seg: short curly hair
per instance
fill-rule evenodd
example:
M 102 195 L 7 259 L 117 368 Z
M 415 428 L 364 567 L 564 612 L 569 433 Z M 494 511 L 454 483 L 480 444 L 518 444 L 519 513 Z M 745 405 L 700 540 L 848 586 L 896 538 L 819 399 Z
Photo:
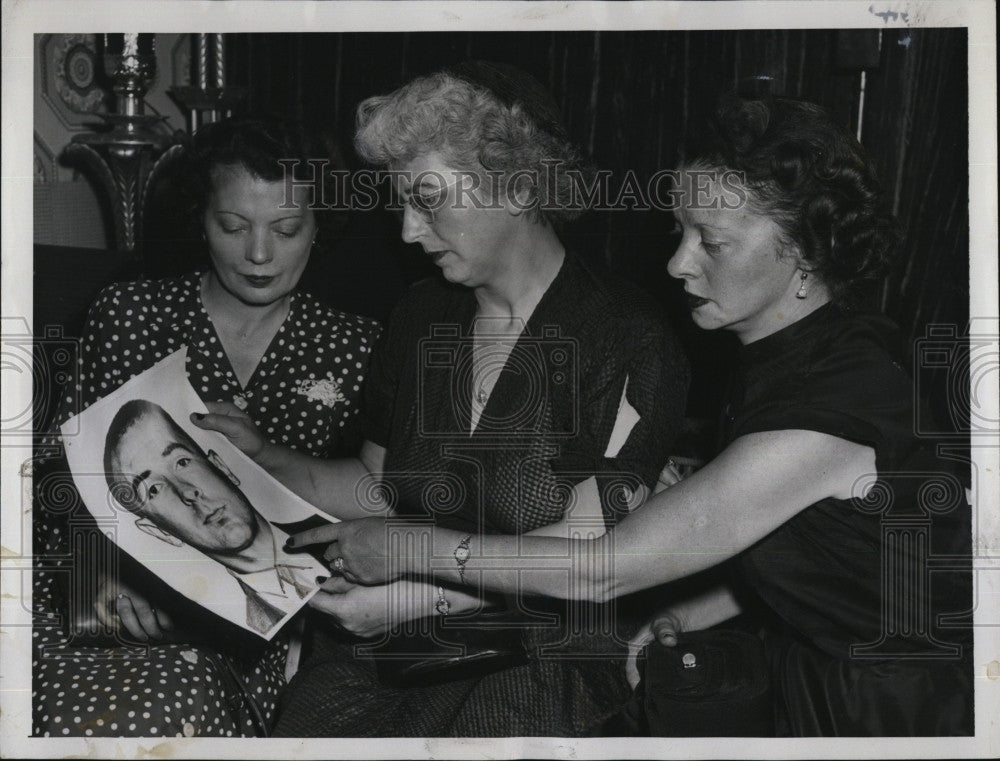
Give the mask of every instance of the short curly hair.
M 742 172 L 751 210 L 773 218 L 789 241 L 797 246 L 806 265 L 829 289 L 833 300 L 849 305 L 854 301 L 863 282 L 879 278 L 888 267 L 900 241 L 899 227 L 889 210 L 871 161 L 855 137 L 834 123 L 826 110 L 813 103 L 781 97 L 747 98 L 729 94 L 720 98 L 706 130 L 687 142 L 681 159 L 684 166 Z
M 579 151 L 567 138 L 549 94 L 533 77 L 511 66 L 477 61 L 417 78 L 389 94 L 370 97 L 357 106 L 355 144 L 358 154 L 368 163 L 379 166 L 398 166 L 430 152 L 440 152 L 448 163 L 462 170 L 500 172 L 504 183 L 517 172 L 518 190 L 527 187 L 533 196 L 528 218 L 558 225 L 578 217 L 583 211 L 573 197 L 574 176 L 587 177 L 592 170 Z M 486 83 L 498 79 L 514 86 L 509 89 L 518 93 L 508 98 Z
M 239 118 L 228 118 L 202 126 L 195 134 L 185 154 L 192 183 L 190 204 L 193 218 L 200 225 L 213 187 L 214 175 L 221 167 L 243 167 L 253 176 L 269 182 L 285 179 L 286 168 L 280 161 L 291 161 L 292 175 L 297 181 L 310 182 L 315 188 L 313 210 L 317 224 L 317 246 L 330 246 L 346 223 L 346 210 L 331 207 L 330 200 L 340 197 L 333 189 L 337 170 L 342 170 L 343 163 L 336 148 L 300 124 L 277 116 L 259 115 Z

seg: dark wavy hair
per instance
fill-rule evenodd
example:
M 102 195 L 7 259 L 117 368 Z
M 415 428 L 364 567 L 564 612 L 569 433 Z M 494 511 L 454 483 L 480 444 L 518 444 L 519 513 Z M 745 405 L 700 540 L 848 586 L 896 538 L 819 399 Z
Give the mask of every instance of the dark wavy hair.
M 203 450 L 191 437 L 161 406 L 145 399 L 133 399 L 124 403 L 116 413 L 106 433 L 103 455 L 104 472 L 109 491 L 120 505 L 132 513 L 136 510 L 140 495 L 130 479 L 136 474 L 121 473 L 119 465 L 121 443 L 125 435 L 143 419 L 152 416 L 159 416 L 177 437 L 178 441 L 189 447 L 191 452 L 198 453 L 207 459 Z
M 313 184 L 314 213 L 317 224 L 317 246 L 331 246 L 346 222 L 346 210 L 329 207 L 340 196 L 334 191 L 335 175 L 331 172 L 343 169 L 344 165 L 337 147 L 298 123 L 275 116 L 252 116 L 226 119 L 204 125 L 197 131 L 187 147 L 183 159 L 190 184 L 188 206 L 193 222 L 201 229 L 203 215 L 213 186 L 214 172 L 223 167 L 243 167 L 253 176 L 266 181 L 284 180 L 286 169 L 280 161 L 290 161 L 292 176 L 298 181 Z
M 773 218 L 789 242 L 797 246 L 808 269 L 827 286 L 834 300 L 849 306 L 856 301 L 863 283 L 882 276 L 901 242 L 898 224 L 889 210 L 872 162 L 854 136 L 836 124 L 822 107 L 808 102 L 781 97 L 749 98 L 728 94 L 719 99 L 707 129 L 686 142 L 681 162 L 685 166 L 742 172 L 751 210 Z

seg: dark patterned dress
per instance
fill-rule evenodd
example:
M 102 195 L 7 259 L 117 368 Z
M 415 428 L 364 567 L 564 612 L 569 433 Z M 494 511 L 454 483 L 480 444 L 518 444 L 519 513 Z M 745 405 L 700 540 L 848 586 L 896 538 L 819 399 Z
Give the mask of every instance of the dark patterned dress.
M 929 443 L 914 436 L 914 383 L 896 360 L 897 339 L 893 326 L 880 316 L 849 316 L 834 305 L 826 305 L 784 330 L 741 348 L 741 361 L 727 421 L 728 441 L 756 432 L 799 429 L 817 431 L 874 448 L 879 481 L 864 500 L 827 499 L 810 506 L 742 554 L 736 561 L 741 581 L 754 591 L 769 615 L 767 643 L 778 702 L 778 732 L 798 736 L 899 736 L 972 734 L 972 724 L 970 516 L 963 483 L 948 463 L 933 456 Z
M 318 455 L 331 456 L 356 452 L 361 440 L 360 405 L 362 383 L 379 326 L 372 320 L 335 311 L 302 292 L 292 294 L 289 312 L 245 388 L 237 380 L 200 297 L 201 274 L 194 274 L 175 279 L 126 283 L 106 288 L 94 303 L 82 341 L 77 382 L 65 390 L 57 425 L 183 346 L 187 346 L 187 374 L 203 401 L 231 400 L 243 407 L 270 440 Z M 288 638 L 280 635 L 266 646 L 251 635 L 230 646 L 219 640 L 196 644 L 163 644 L 137 648 L 81 646 L 68 634 L 61 615 L 68 603 L 59 576 L 70 577 L 69 559 L 78 553 L 80 537 L 94 537 L 85 506 L 78 504 L 67 516 L 64 501 L 44 496 L 36 499 L 36 548 L 43 548 L 42 564 L 52 570 L 35 572 L 34 585 L 33 735 L 39 736 L 252 736 L 267 732 L 274 718 L 278 696 L 283 687 Z M 121 553 L 122 573 L 142 573 L 142 569 Z M 195 608 L 190 613 L 210 628 L 210 616 Z M 180 624 L 189 610 L 166 607 Z M 126 577 L 133 583 L 156 585 L 154 579 Z
M 399 513 L 432 517 L 438 524 L 478 532 L 520 533 L 573 517 L 568 496 L 576 485 L 596 476 L 604 524 L 579 523 L 580 530 L 602 531 L 628 510 L 628 498 L 640 484 L 653 485 L 668 456 L 684 412 L 689 371 L 680 346 L 656 307 L 636 289 L 570 256 L 540 301 L 504 365 L 476 428 L 471 434 L 473 292 L 435 279 L 417 284 L 397 308 L 374 353 L 365 393 L 368 439 L 387 448 L 385 483 Z M 392 688 L 380 682 L 374 658 L 357 656 L 351 643 L 319 628 L 312 653 L 290 685 L 275 734 L 290 736 L 579 736 L 591 732 L 627 698 L 622 656 L 628 626 L 617 606 L 565 606 L 548 600 L 524 599 L 535 618 L 519 632 L 532 661 L 476 678 L 457 679 L 436 685 Z M 609 447 L 622 408 L 637 412 L 623 445 Z

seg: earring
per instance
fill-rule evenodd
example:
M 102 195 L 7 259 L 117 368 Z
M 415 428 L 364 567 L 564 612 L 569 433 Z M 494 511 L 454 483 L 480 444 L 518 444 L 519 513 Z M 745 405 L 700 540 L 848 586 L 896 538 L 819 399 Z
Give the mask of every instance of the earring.
M 800 285 L 798 290 L 795 295 L 797 299 L 803 299 L 807 298 L 807 286 L 806 284 L 808 276 L 808 272 L 802 272 L 800 275 Z

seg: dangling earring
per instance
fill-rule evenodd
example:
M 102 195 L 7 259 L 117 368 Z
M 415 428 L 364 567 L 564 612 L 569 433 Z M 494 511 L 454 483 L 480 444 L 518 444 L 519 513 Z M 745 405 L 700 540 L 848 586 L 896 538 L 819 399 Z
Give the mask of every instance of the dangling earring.
M 800 275 L 800 285 L 795 295 L 797 299 L 807 299 L 807 283 L 808 273 L 803 271 Z

